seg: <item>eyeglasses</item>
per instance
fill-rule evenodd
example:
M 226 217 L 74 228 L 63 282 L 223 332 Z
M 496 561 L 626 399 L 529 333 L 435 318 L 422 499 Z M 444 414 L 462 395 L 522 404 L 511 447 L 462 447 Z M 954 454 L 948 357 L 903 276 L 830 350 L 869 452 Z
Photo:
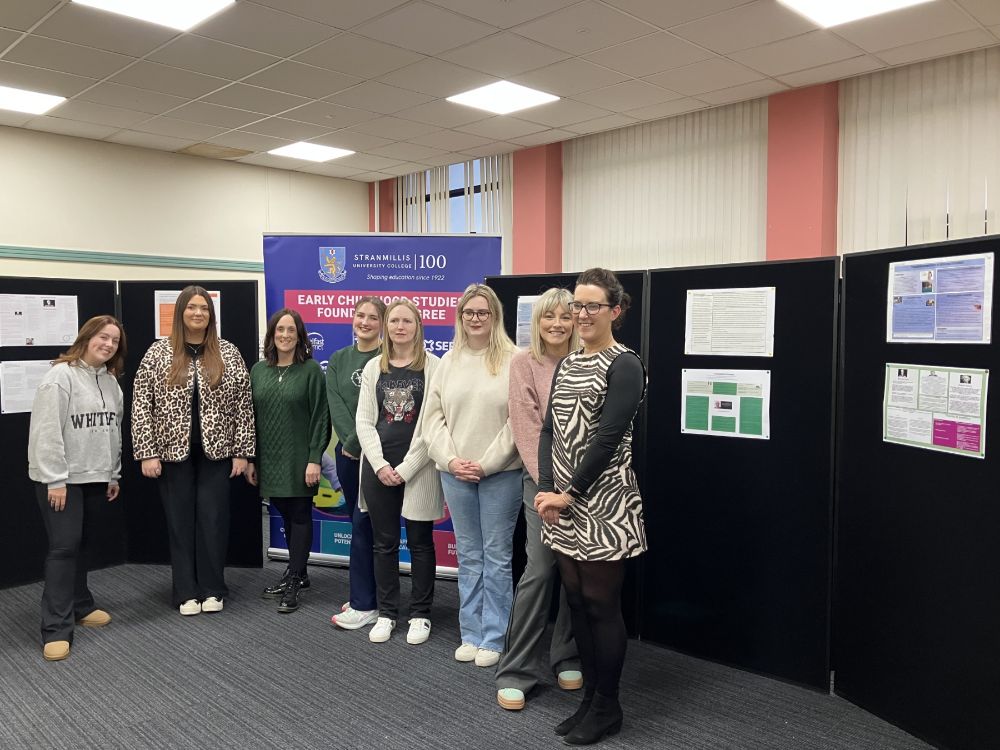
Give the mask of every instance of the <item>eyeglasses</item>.
M 569 302 L 570 311 L 574 314 L 578 315 L 581 311 L 586 310 L 589 316 L 598 314 L 603 307 L 612 307 L 612 305 L 607 303 L 599 303 L 595 302 L 583 303 L 576 301 Z
M 473 319 L 486 320 L 490 318 L 491 314 L 490 310 L 480 310 L 464 309 L 462 312 L 462 316 L 465 320 L 472 321 Z

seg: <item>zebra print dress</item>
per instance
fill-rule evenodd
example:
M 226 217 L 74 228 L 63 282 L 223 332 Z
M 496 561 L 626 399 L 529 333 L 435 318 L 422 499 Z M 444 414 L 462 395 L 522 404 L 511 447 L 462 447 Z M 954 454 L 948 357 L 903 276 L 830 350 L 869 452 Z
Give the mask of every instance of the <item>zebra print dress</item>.
M 552 549 L 578 560 L 612 561 L 636 556 L 647 549 L 641 499 L 632 465 L 632 428 L 630 423 L 607 466 L 586 493 L 561 512 L 558 524 L 543 524 L 542 539 Z M 609 368 L 619 355 L 637 356 L 633 351 L 619 343 L 601 352 L 586 356 L 581 350 L 568 355 L 559 366 L 550 397 L 552 425 L 552 476 L 554 485 L 559 491 L 570 487 L 573 476 L 598 426 L 607 394 Z

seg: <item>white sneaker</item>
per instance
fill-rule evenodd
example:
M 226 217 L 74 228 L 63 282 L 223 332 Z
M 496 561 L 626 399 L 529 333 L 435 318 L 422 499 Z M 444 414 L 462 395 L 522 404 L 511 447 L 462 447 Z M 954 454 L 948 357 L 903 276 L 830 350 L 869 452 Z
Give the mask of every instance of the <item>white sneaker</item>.
M 458 662 L 470 662 L 476 659 L 478 647 L 467 643 L 462 643 L 462 645 L 455 650 L 454 657 Z
M 396 626 L 396 621 L 390 619 L 386 617 L 378 617 L 376 623 L 369 633 L 369 640 L 374 643 L 382 643 L 388 641 L 392 632 Z
M 179 611 L 181 615 L 187 616 L 200 614 L 202 610 L 202 605 L 195 599 L 190 599 L 179 605 Z
M 214 597 L 208 597 L 201 603 L 201 611 L 207 613 L 219 612 L 223 610 L 224 603 L 222 598 Z
M 490 667 L 496 665 L 500 659 L 500 652 L 488 649 L 480 648 L 475 657 L 475 664 L 479 667 Z
M 376 622 L 378 618 L 378 610 L 362 611 L 349 608 L 347 610 L 332 616 L 331 620 L 335 625 L 347 630 L 355 630 Z
M 421 644 L 428 640 L 431 627 L 431 623 L 429 619 L 425 618 L 411 618 L 409 621 L 409 628 L 407 636 L 407 642 L 414 645 Z

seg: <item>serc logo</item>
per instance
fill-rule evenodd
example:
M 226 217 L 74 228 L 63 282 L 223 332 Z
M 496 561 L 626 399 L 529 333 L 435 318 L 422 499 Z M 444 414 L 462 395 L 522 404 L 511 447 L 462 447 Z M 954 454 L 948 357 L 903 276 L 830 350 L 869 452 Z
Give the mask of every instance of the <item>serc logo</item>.
M 318 273 L 321 279 L 326 282 L 332 284 L 338 283 L 344 280 L 347 274 L 346 269 L 346 247 L 319 247 L 319 269 Z
M 313 332 L 309 332 L 307 336 L 314 352 L 319 352 L 323 351 L 325 340 L 321 333 Z

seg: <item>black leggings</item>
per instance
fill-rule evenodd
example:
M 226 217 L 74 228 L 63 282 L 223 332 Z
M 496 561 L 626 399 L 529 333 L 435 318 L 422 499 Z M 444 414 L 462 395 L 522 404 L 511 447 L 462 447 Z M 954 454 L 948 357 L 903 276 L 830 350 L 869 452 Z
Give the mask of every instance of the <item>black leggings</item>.
M 586 696 L 592 696 L 595 691 L 606 697 L 616 697 L 626 652 L 627 634 L 621 610 L 621 594 L 625 570 L 625 561 L 580 561 L 554 551 L 571 612 L 573 632 L 580 654 Z
M 312 497 L 273 497 L 269 500 L 280 513 L 283 519 L 285 535 L 289 552 L 289 570 L 293 575 L 302 576 L 306 574 L 307 563 L 313 542 Z

